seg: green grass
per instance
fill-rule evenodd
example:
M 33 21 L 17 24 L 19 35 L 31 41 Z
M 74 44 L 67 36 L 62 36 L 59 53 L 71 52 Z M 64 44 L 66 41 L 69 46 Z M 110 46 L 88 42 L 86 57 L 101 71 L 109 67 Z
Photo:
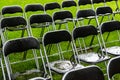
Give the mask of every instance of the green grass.
M 41 0 L 43 1 L 39 0 L 1 0 L 0 2 L 1 6 L 0 4 L 0 10 L 1 10 L 3 6 L 19 5 L 24 9 L 25 5 L 33 3 L 39 3 L 43 5 L 46 3 L 53 2 L 57 2 L 61 4 L 62 0 Z M 13 71 L 14 72 L 18 71 L 22 71 L 22 72 L 27 69 L 33 69 L 31 68 L 35 66 L 35 65 L 33 61 L 32 61 L 25 63 L 25 65 L 21 63 L 22 64 L 16 64 L 12 65 Z M 17 54 L 12 55 L 10 57 L 10 61 L 13 62 L 18 60 L 22 60 L 22 59 L 21 55 Z M 20 33 L 22 32 L 14 32 L 14 34 L 10 32 L 8 32 L 9 37 L 8 38 L 10 39 L 20 36 Z M 33 74 L 28 76 L 27 74 L 25 77 L 23 76 L 18 77 L 16 80 L 28 80 L 26 79 L 32 77 L 30 76 L 34 76 L 38 75 L 39 77 L 39 74 Z M 65 10 L 68 10 L 72 12 L 74 17 L 76 17 L 76 11 L 77 11 L 75 7 L 71 7 L 73 8 L 65 8 Z M 61 80 L 62 76 L 63 75 L 59 75 L 55 73 L 53 73 L 54 80 Z M 37 30 L 39 29 L 32 29 L 35 37 L 39 37 L 39 32 L 41 32 Z M 86 5 L 88 6 L 80 7 L 80 9 L 92 8 L 91 7 L 91 5 Z M 106 3 L 111 6 L 114 11 L 115 9 L 115 5 L 113 5 L 114 1 L 113 3 Z M 70 29 L 71 32 L 73 29 L 73 25 L 72 23 L 68 23 L 70 24 L 68 25 Z M 55 10 L 53 11 L 49 11 L 46 13 L 50 13 L 48 14 L 52 15 L 54 11 L 58 11 L 59 10 Z M 97 64 L 102 68 L 106 68 L 103 66 L 105 64 L 99 63 L 101 64 Z M 32 54 L 28 54 L 27 57 L 28 58 L 34 57 L 33 56 Z M 95 4 L 95 8 L 99 7 L 97 6 L 101 6 L 104 4 L 98 4 L 100 5 Z M 120 80 L 119 76 L 119 74 L 115 80 Z M 96 25 L 94 20 L 93 22 L 92 20 L 92 23 L 90 24 Z M 120 15 L 117 15 L 115 19 L 118 20 L 119 20 L 118 16 Z M 112 36 L 108 39 L 111 40 L 113 40 L 111 39 L 115 37 Z M 56 59 L 56 57 L 54 57 L 50 60 L 52 60 Z M 67 58 L 71 57 L 69 56 L 71 55 L 66 55 Z M 84 24 L 87 24 L 87 20 L 83 21 L 86 23 Z M 104 21 L 108 20 L 107 19 L 107 17 L 106 17 Z M 16 55 L 17 55 L 16 57 L 12 57 Z M 115 43 L 116 46 L 118 44 L 116 43 Z M 30 15 L 33 13 L 28 14 Z M 38 11 L 37 15 L 39 13 Z M 28 34 L 24 35 L 27 36 L 27 35 Z M 110 44 L 113 45 L 114 45 L 114 44 Z M 8 14 L 7 16 L 9 16 Z M 63 24 L 62 26 L 64 26 Z M 64 46 L 66 46 L 65 44 Z M 31 67 L 30 65 L 31 63 Z M 107 78 L 105 79 L 107 80 Z M 77 3 L 77 0 L 76 1 Z M 23 56 L 23 53 L 22 54 Z M 1 77 L 0 79 L 1 80 Z

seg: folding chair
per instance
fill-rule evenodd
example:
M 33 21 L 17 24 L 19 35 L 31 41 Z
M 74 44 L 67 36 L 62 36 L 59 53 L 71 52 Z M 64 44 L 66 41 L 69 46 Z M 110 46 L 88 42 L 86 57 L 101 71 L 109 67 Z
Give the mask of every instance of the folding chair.
M 22 32 L 21 37 L 25 36 L 24 35 L 25 30 L 27 30 L 28 34 L 29 34 L 28 30 L 27 29 L 27 25 L 26 20 L 22 17 L 11 17 L 7 18 L 3 18 L 1 21 L 1 28 L 3 32 L 2 35 L 1 33 L 3 43 L 8 40 L 8 36 L 11 36 L 9 35 L 8 35 L 8 31 L 15 33 L 15 31 L 23 31 Z M 19 32 L 15 34 L 18 35 L 19 35 L 19 33 Z M 16 37 L 14 36 L 13 36 L 14 39 Z M 11 38 L 12 38 L 12 37 L 11 37 Z
M 76 14 L 77 9 L 77 5 L 75 1 L 73 0 L 65 0 L 67 1 L 63 1 L 61 5 L 62 5 L 62 9 L 64 10 L 68 10 L 72 12 L 71 13 L 73 14 L 73 17 L 75 12 Z
M 76 13 L 77 22 L 75 24 L 79 23 L 78 24 L 78 26 L 89 25 L 90 24 L 95 25 L 91 23 L 93 19 L 95 20 L 96 24 L 94 24 L 98 26 L 98 23 L 96 19 L 96 14 L 94 10 L 92 9 L 85 9 L 83 10 L 78 10 L 77 15 Z M 87 20 L 88 20 L 86 25 L 85 22 L 86 24 L 86 19 Z
M 52 29 L 52 26 L 49 25 L 52 25 L 52 17 L 50 15 L 46 14 L 42 14 L 40 15 L 33 15 L 31 16 L 29 21 L 31 29 L 36 28 L 37 28 L 37 32 L 40 32 L 38 34 L 40 35 L 38 37 L 42 39 L 44 33 L 49 31 Z M 35 36 L 34 33 L 31 33 L 31 36 Z M 33 30 L 29 31 L 32 32 L 32 31 Z M 47 31 L 46 30 L 47 27 Z M 38 30 L 38 28 L 39 28 L 39 29 Z M 35 32 L 36 34 L 36 31 Z
M 105 22 L 101 24 L 100 29 L 101 36 L 103 43 L 104 48 L 103 51 L 108 53 L 109 54 L 116 55 L 120 55 L 120 49 L 119 44 L 120 38 L 119 34 L 120 36 L 119 32 L 120 28 L 120 22 L 118 21 L 108 21 L 110 22 Z M 108 37 L 108 36 L 105 36 L 106 33 L 111 33 L 109 34 L 109 39 Z M 109 40 L 110 37 L 111 38 L 113 39 L 112 40 Z M 114 38 L 112 38 L 113 34 L 114 34 Z
M 96 66 L 88 66 L 90 67 L 86 67 L 82 69 L 78 69 L 72 70 L 64 74 L 64 77 L 63 75 L 62 80 L 105 80 L 104 77 L 104 75 L 100 68 Z
M 44 13 L 44 9 L 43 5 L 39 4 L 29 4 L 25 6 L 25 13 L 26 19 L 30 19 L 28 18 L 33 14 L 38 14 L 42 13 L 43 14 Z
M 75 28 L 74 24 L 75 26 L 74 22 L 75 24 L 72 13 L 69 11 L 65 10 L 63 11 L 59 11 L 54 13 L 53 16 L 53 23 L 55 31 L 57 28 L 58 30 L 61 29 L 63 23 L 65 25 L 65 29 L 69 30 L 70 29 L 68 25 L 68 22 L 71 22 L 71 20 L 73 25 Z M 58 24 L 58 29 L 57 27 Z
M 105 53 L 104 53 L 101 51 L 102 49 L 103 48 L 101 43 L 100 40 L 98 33 L 97 28 L 93 27 L 95 26 L 89 25 L 87 26 L 82 26 L 74 29 L 73 32 L 72 37 L 73 35 L 73 40 L 74 46 L 76 53 L 76 57 L 78 61 L 80 61 L 91 64 L 96 64 L 100 62 L 103 62 L 109 59 L 109 56 Z M 93 37 L 94 35 L 94 40 L 92 45 L 90 45 L 88 44 L 92 41 L 88 40 Z
M 4 43 L 3 48 L 3 55 L 7 71 L 9 80 L 13 80 L 17 78 L 19 76 L 32 73 L 33 72 L 40 72 L 40 69 L 38 60 L 37 53 L 39 54 L 42 60 L 43 61 L 39 64 L 42 64 L 44 69 L 43 68 L 44 75 L 48 73 L 47 72 L 45 66 L 44 60 L 42 54 L 39 43 L 37 39 L 33 37 L 27 37 L 23 38 L 17 38 L 19 39 L 10 40 Z M 13 69 L 12 69 L 8 56 L 9 56 L 15 53 L 18 54 L 22 54 L 20 53 L 25 51 L 31 51 L 28 53 L 33 53 L 34 57 L 33 60 L 34 58 L 37 70 L 36 69 L 34 70 L 30 70 L 32 71 L 27 70 L 26 72 L 21 74 L 22 73 L 20 73 L 16 75 L 12 72 Z M 48 77 L 42 76 L 44 77 L 40 77 L 37 79 L 44 80 L 50 80 L 46 78 Z M 14 55 L 14 59 L 15 57 L 16 56 L 18 55 Z M 15 66 L 14 68 L 15 71 Z M 21 70 L 22 72 L 22 67 Z M 22 60 L 21 62 L 23 62 Z
M 120 67 L 119 69 L 120 65 L 120 57 L 118 56 L 119 57 L 115 57 L 111 59 L 108 63 L 107 69 L 108 79 L 109 80 L 114 80 L 115 74 L 116 74 L 120 73 Z
M 20 16 L 24 17 L 24 14 L 22 9 L 21 6 L 5 6 L 7 7 L 3 7 L 1 13 L 3 18 L 4 17 L 10 17 L 13 16 L 11 17 L 16 16 Z
M 79 64 L 76 63 L 79 63 L 75 60 L 76 61 L 71 61 L 67 58 L 73 54 L 74 56 L 75 52 L 74 54 L 75 50 L 74 52 L 73 47 L 71 40 L 71 36 L 69 32 L 65 30 L 59 30 L 55 31 L 52 31 L 45 34 L 43 38 L 43 43 L 44 53 L 46 58 L 47 66 L 49 65 L 49 71 L 51 70 L 57 73 L 62 74 L 63 74 L 68 71 L 75 68 L 83 68 L 83 66 Z
M 103 6 L 105 7 L 98 7 L 96 11 L 96 13 L 98 17 L 102 16 L 102 17 L 99 23 L 100 25 L 102 23 L 105 16 L 109 17 L 108 18 L 107 22 L 108 21 L 114 20 L 114 17 L 112 9 L 108 6 Z M 111 14 L 111 19 L 110 17 Z
M 2 62 L 2 58 L 0 58 L 0 65 L 2 70 L 3 80 L 6 80 L 4 69 L 3 63 Z
M 93 6 L 91 4 L 91 0 L 78 0 L 78 10 L 76 16 L 77 20 L 78 19 L 77 23 L 78 21 L 78 26 L 80 26 L 91 24 L 96 26 L 99 26 L 98 20 L 96 15 L 96 11 L 95 13 Z M 86 7 L 87 4 L 87 9 Z M 81 7 L 83 8 L 80 8 Z M 94 20 L 95 20 L 95 21 L 94 22 Z M 96 24 L 94 24 L 94 23 L 95 23 Z M 80 25 L 80 24 L 81 24 L 82 25 Z
M 116 0 L 105 0 L 106 4 L 107 5 L 108 5 L 107 2 L 109 2 L 114 4 L 113 5 L 116 5 L 115 9 L 113 9 L 113 13 L 115 14 L 119 14 L 120 12 L 119 3 L 118 2 L 120 1 Z M 114 8 L 112 6 L 109 7 Z M 113 2 L 116 2 L 114 3 L 113 3 Z
M 52 15 L 54 11 L 59 11 L 61 8 L 60 4 L 56 2 L 52 2 L 50 3 L 46 3 L 44 7 L 45 7 L 45 12 L 51 15 Z
M 91 0 L 91 4 L 92 4 L 93 8 L 96 11 L 96 15 L 97 15 L 98 21 L 100 18 L 99 25 L 103 22 L 103 20 L 105 20 L 106 18 L 103 17 L 108 17 L 107 21 L 110 21 L 114 19 L 113 11 L 112 11 L 112 8 L 106 5 L 106 3 L 105 0 Z M 99 7 L 98 6 L 96 10 L 94 4 L 96 4 L 96 3 L 99 4 L 99 3 L 103 3 L 104 5 L 103 6 L 99 6 Z M 101 18 L 101 19 L 100 19 Z

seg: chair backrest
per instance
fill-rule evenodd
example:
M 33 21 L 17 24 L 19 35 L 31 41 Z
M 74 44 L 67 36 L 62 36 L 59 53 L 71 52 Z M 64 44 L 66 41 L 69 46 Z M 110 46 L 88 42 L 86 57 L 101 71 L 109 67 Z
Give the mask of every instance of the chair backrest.
M 91 66 L 89 67 L 88 67 L 81 69 L 72 70 L 64 74 L 63 78 L 61 79 L 64 80 L 105 80 L 104 77 L 104 75 L 101 69 L 96 66 Z
M 23 11 L 21 7 L 19 6 L 5 6 L 7 7 L 3 7 L 1 12 L 3 16 L 6 14 L 10 14 L 19 13 L 23 13 Z
M 44 35 L 43 40 L 44 45 L 46 46 L 50 44 L 54 44 L 65 41 L 71 41 L 71 36 L 69 32 L 65 30 L 59 30 L 57 31 L 49 32 Z
M 78 5 L 81 6 L 79 5 L 84 5 L 91 4 L 91 0 L 78 0 Z
M 73 18 L 73 16 L 71 12 L 69 11 L 57 11 L 59 12 L 55 12 L 53 15 L 53 19 L 54 21 L 59 20 L 63 20 L 69 18 Z
M 118 21 L 108 21 L 110 22 L 105 22 L 101 24 L 100 29 L 100 30 L 102 34 L 106 32 L 111 32 L 116 30 L 120 30 L 120 22 Z
M 86 9 L 84 10 L 79 10 L 77 13 L 77 18 L 84 18 L 92 16 L 95 16 L 95 11 L 91 9 Z
M 67 0 L 69 1 L 63 1 L 62 4 L 62 8 L 68 7 L 77 6 L 76 2 L 72 0 Z
M 30 18 L 30 24 L 38 23 L 51 22 L 52 22 L 52 17 L 50 15 L 46 14 L 43 14 L 39 15 L 32 15 Z
M 99 7 L 96 9 L 96 13 L 97 15 L 108 14 L 108 13 L 111 14 L 113 13 L 112 9 L 108 6 L 104 6 L 106 7 Z
M 53 3 L 46 3 L 45 6 L 45 11 L 50 10 L 56 9 L 60 9 L 61 8 L 60 4 L 56 2 L 51 2 Z
M 87 26 L 82 26 L 74 29 L 73 32 L 73 39 L 81 38 L 86 37 L 90 35 L 97 35 L 97 33 L 98 35 L 97 28 L 93 27 L 95 26 L 89 25 Z
M 34 11 L 44 11 L 44 7 L 40 4 L 29 4 L 25 6 L 25 12 Z
M 107 0 L 92 0 L 93 3 L 103 3 Z
M 115 74 L 120 73 L 120 57 L 116 57 L 112 58 L 109 62 L 108 61 L 107 72 L 109 80 L 112 79 L 112 78 Z
M 30 49 L 40 49 L 39 41 L 36 39 L 32 37 L 26 37 L 28 38 L 23 38 L 12 40 L 10 40 L 4 43 L 3 48 L 4 55 L 7 56 L 10 54 L 17 52 L 22 52 L 26 51 Z
M 12 17 L 8 18 L 3 18 L 1 21 L 1 28 L 10 27 L 16 27 L 20 25 L 27 25 L 26 20 L 22 17 Z

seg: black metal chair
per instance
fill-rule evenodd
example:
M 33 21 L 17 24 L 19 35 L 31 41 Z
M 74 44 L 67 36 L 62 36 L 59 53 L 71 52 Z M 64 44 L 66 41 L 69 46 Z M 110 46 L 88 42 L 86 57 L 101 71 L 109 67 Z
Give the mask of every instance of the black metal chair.
M 120 65 L 120 57 L 118 56 L 119 57 L 115 57 L 111 59 L 108 63 L 107 69 L 108 79 L 109 80 L 114 80 L 114 75 L 120 73 L 120 67 L 119 69 Z
M 65 55 L 70 56 L 73 54 L 74 56 L 75 52 L 74 54 L 75 51 L 73 49 L 73 45 L 71 41 L 72 38 L 69 32 L 65 30 L 58 30 L 56 31 L 52 31 L 45 34 L 43 38 L 43 46 L 46 59 L 47 63 L 47 66 L 49 66 L 49 71 L 51 70 L 57 73 L 62 74 L 63 74 L 72 69 L 77 68 L 83 68 L 83 66 L 79 64 L 76 63 L 79 63 L 75 60 L 74 62 L 69 60 L 69 59 L 65 57 Z M 54 60 L 51 60 L 52 59 Z
M 116 55 L 120 55 L 120 48 L 118 44 L 119 44 L 120 34 L 119 35 L 120 26 L 120 22 L 118 21 L 108 21 L 110 22 L 105 22 L 101 24 L 100 29 L 101 37 L 103 42 L 103 46 L 105 46 L 103 50 L 103 51 L 108 53 L 109 54 Z M 114 38 L 112 38 L 112 42 L 110 39 L 109 41 L 109 37 L 112 37 L 112 33 L 114 32 Z M 107 37 L 103 36 L 106 34 L 104 33 L 109 33 L 109 36 L 105 36 Z M 115 43 L 117 44 L 114 44 Z
M 10 17 L 13 16 L 11 17 L 15 16 L 20 16 L 24 17 L 23 8 L 22 10 L 21 6 L 5 6 L 7 7 L 3 7 L 1 13 L 3 17 Z M 18 14 L 19 15 L 17 15 L 17 14 Z
M 44 72 L 44 75 L 47 74 L 47 73 L 43 57 L 42 52 L 40 48 L 39 42 L 36 38 L 32 37 L 27 37 L 23 38 L 17 38 L 19 39 L 10 40 L 4 43 L 3 46 L 3 55 L 7 71 L 8 75 L 8 79 L 11 80 L 13 80 L 19 76 L 24 75 L 24 74 L 23 72 L 16 75 L 11 71 L 14 69 L 12 69 L 9 58 L 7 57 L 9 56 L 15 53 L 16 53 L 16 55 L 19 54 L 20 54 L 25 51 L 31 51 L 28 53 L 33 53 L 34 57 L 33 61 L 34 60 L 35 60 L 36 68 L 38 69 L 33 70 L 29 71 L 31 70 L 28 70 L 24 73 L 28 74 L 27 73 L 37 72 Z M 41 71 L 40 70 L 38 59 L 37 57 L 37 53 L 39 53 L 40 57 L 41 57 L 42 61 L 40 64 L 43 65 L 43 70 Z M 42 78 L 39 77 L 38 79 L 42 80 L 46 80 L 48 78 L 44 76 L 40 77 Z M 24 62 L 25 61 L 21 61 L 19 62 Z M 20 66 L 21 70 L 22 72 L 22 69 Z M 15 58 L 15 54 L 14 57 Z M 20 63 L 22 64 L 24 63 Z M 38 49 L 38 52 L 37 51 Z
M 105 80 L 104 75 L 100 68 L 96 66 L 88 66 L 90 67 L 86 67 L 82 69 L 78 69 L 72 70 L 64 74 L 64 77 L 63 75 L 62 80 Z
M 91 64 L 96 64 L 100 62 L 104 62 L 110 58 L 106 53 L 101 52 L 101 51 L 103 48 L 101 43 L 100 41 L 100 37 L 99 39 L 97 28 L 96 28 L 93 26 L 91 25 L 87 25 L 89 26 L 82 26 L 74 29 L 72 33 L 74 46 L 76 53 L 76 57 L 78 61 L 80 61 Z M 93 44 L 91 45 L 89 45 L 91 41 L 89 39 L 93 37 L 94 36 Z
M 51 30 L 53 30 L 51 24 L 52 26 L 52 17 L 50 15 L 46 14 L 41 14 L 39 15 L 32 15 L 29 20 L 29 22 L 31 29 L 35 28 L 39 30 L 37 30 L 39 33 L 39 38 L 43 39 L 42 38 L 44 33 L 50 31 Z M 35 36 L 34 33 L 31 33 L 32 36 Z M 32 32 L 32 30 L 29 31 Z M 47 27 L 47 31 L 46 30 Z M 37 35 L 38 37 L 38 34 Z

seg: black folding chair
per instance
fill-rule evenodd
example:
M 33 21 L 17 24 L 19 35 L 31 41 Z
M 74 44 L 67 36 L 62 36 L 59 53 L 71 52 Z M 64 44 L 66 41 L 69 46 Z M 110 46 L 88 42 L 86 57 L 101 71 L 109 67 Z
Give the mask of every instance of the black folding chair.
M 85 25 L 91 24 L 97 26 L 99 26 L 99 23 L 97 18 L 96 13 L 94 10 L 94 9 L 93 5 L 90 4 L 92 4 L 91 0 L 78 0 L 78 11 L 76 15 L 76 18 L 79 20 L 76 22 L 82 22 L 81 23 L 81 25 L 80 24 L 80 23 L 77 25 L 80 26 L 82 25 L 82 26 Z M 88 6 L 86 9 L 86 4 Z M 80 8 L 81 6 L 82 8 L 83 9 Z M 97 0 L 97 1 L 98 1 L 99 0 Z M 85 8 L 84 9 L 84 7 L 85 7 Z M 86 22 L 86 20 L 87 20 L 87 21 Z M 95 20 L 95 21 L 94 22 L 94 20 Z
M 108 53 L 109 54 L 116 55 L 120 55 L 120 47 L 119 46 L 120 36 L 119 32 L 120 28 L 120 22 L 118 21 L 108 21 L 110 22 L 105 22 L 101 24 L 100 29 L 101 36 L 103 43 L 104 48 L 103 51 Z M 107 33 L 111 33 L 109 35 L 109 37 L 108 39 L 108 36 L 103 36 Z M 110 37 L 113 40 L 109 40 Z M 114 38 L 113 38 L 112 37 L 113 37 L 113 33 L 114 34 Z
M 61 7 L 59 3 L 55 2 L 50 2 L 52 3 L 46 3 L 44 7 L 45 7 L 45 12 L 51 15 L 54 13 L 52 12 L 58 11 L 62 8 Z
M 78 10 L 77 14 L 76 15 L 77 20 L 76 25 L 78 22 L 78 26 L 87 25 L 91 24 L 94 25 L 93 23 L 91 23 L 93 19 L 95 20 L 96 24 L 95 25 L 99 26 L 98 25 L 98 23 L 96 19 L 96 14 L 94 10 L 92 9 L 86 9 L 82 10 Z M 88 20 L 87 22 L 85 21 Z M 88 24 L 85 24 L 86 23 Z
M 31 30 L 30 32 L 32 32 L 31 35 L 31 36 L 35 36 L 33 32 L 32 31 L 33 28 L 37 28 L 37 32 L 40 32 L 36 35 L 40 34 L 39 35 L 38 37 L 42 39 L 44 33 L 50 31 L 51 30 L 53 30 L 51 24 L 52 26 L 52 17 L 50 15 L 46 14 L 43 14 L 39 15 L 32 15 L 30 18 L 29 22 Z M 47 27 L 47 31 L 46 30 Z M 36 34 L 36 31 L 35 32 Z
M 25 13 L 26 19 L 30 19 L 28 18 L 33 14 L 41 14 L 42 13 L 43 14 L 44 13 L 44 9 L 43 5 L 39 4 L 29 4 L 25 6 Z
M 98 20 L 101 20 L 99 22 L 99 26 L 103 21 L 104 19 L 104 21 L 108 20 L 106 21 L 110 21 L 114 19 L 113 11 L 111 7 L 106 5 L 106 1 L 104 0 L 91 0 L 91 3 L 93 7 L 96 12 L 96 13 Z M 96 4 L 100 4 L 98 3 L 103 3 L 103 6 L 99 6 L 98 5 L 97 10 L 94 5 Z M 108 19 L 107 19 L 103 17 L 108 17 Z M 101 18 L 102 19 L 100 19 L 100 18 Z M 105 19 L 106 19 L 106 20 L 105 20 Z
M 116 74 L 120 73 L 120 67 L 119 69 L 120 65 L 120 57 L 118 56 L 119 57 L 115 57 L 111 59 L 108 63 L 107 69 L 108 79 L 109 80 L 114 80 L 114 78 L 115 74 Z
M 44 72 L 44 76 L 38 78 L 38 79 L 43 80 L 50 80 L 46 78 L 48 77 L 45 77 L 45 74 L 47 74 L 47 71 L 46 70 L 44 61 L 41 49 L 40 50 L 40 46 L 38 40 L 33 37 L 25 37 L 27 38 L 22 38 L 11 40 L 8 41 L 4 43 L 3 48 L 3 55 L 7 71 L 8 75 L 8 79 L 10 80 L 14 80 L 15 79 L 19 76 L 32 73 L 34 72 Z M 33 70 L 29 71 L 31 70 L 27 70 L 24 74 L 23 72 L 16 75 L 12 72 L 13 69 L 12 69 L 8 56 L 10 56 L 15 53 L 17 54 L 12 56 L 14 57 L 12 58 L 16 58 L 15 56 L 18 54 L 20 54 L 25 51 L 29 51 L 29 53 L 33 53 L 34 57 L 33 59 L 35 60 L 36 68 L 38 69 Z M 37 53 L 39 54 L 42 60 L 43 61 L 39 64 L 44 65 L 43 66 L 44 69 L 41 71 L 40 70 L 38 59 L 37 57 Z M 19 67 L 22 72 L 22 70 L 24 68 L 21 67 Z M 20 62 L 24 62 L 25 64 L 25 61 L 20 61 Z M 14 68 L 15 71 L 15 66 Z M 20 63 L 22 64 L 24 63 Z M 29 66 L 28 67 L 29 69 Z
M 73 0 L 67 0 L 65 1 L 64 1 L 61 3 L 63 11 L 64 10 L 68 10 L 72 12 L 70 13 L 73 13 L 73 16 L 75 16 L 74 12 L 75 14 L 77 10 L 77 3 Z
M 7 7 L 3 7 L 1 13 L 3 17 L 10 17 L 13 16 L 11 17 L 16 16 L 20 16 L 24 17 L 23 8 L 22 10 L 21 6 L 5 6 Z
M 8 35 L 8 31 L 15 33 L 15 31 L 22 31 L 21 37 L 25 36 L 24 35 L 25 30 L 29 33 L 27 29 L 27 25 L 26 20 L 22 17 L 11 17 L 7 18 L 3 18 L 1 21 L 1 28 L 3 33 L 1 34 L 3 43 L 8 40 L 8 36 L 11 36 L 9 35 Z M 15 38 L 14 35 L 13 38 Z M 17 36 L 17 33 L 16 34 Z M 18 35 L 19 35 L 19 34 L 18 33 Z
M 103 6 L 105 7 L 98 7 L 96 11 L 97 16 L 100 17 L 101 16 L 102 17 L 100 21 L 99 22 L 100 25 L 102 23 L 105 16 L 109 17 L 108 18 L 107 21 L 115 20 L 114 19 L 114 17 L 112 9 L 108 6 Z M 111 19 L 110 17 L 111 14 Z
M 71 28 L 68 28 L 72 26 L 68 26 L 68 22 L 71 22 L 71 20 L 73 25 L 72 28 L 74 26 L 75 28 L 74 24 L 75 26 L 74 22 L 75 24 L 72 13 L 69 11 L 63 10 L 65 11 L 59 11 L 54 13 L 53 16 L 53 23 L 55 31 L 57 28 L 58 30 L 61 29 L 62 24 L 65 24 L 65 29 L 69 30 Z M 57 27 L 58 24 L 58 29 Z
M 107 5 L 108 5 L 107 2 L 109 3 L 109 2 L 113 4 L 113 5 L 116 5 L 115 9 L 113 9 L 114 16 L 116 14 L 120 14 L 119 1 L 117 0 L 105 0 L 106 4 Z M 109 7 L 114 8 L 112 6 Z M 114 2 L 115 3 L 113 3 L 113 2 Z
M 65 30 L 60 30 L 56 31 L 52 31 L 45 34 L 43 38 L 43 46 L 46 59 L 47 63 L 47 66 L 49 66 L 49 71 L 51 70 L 57 73 L 62 74 L 63 74 L 72 69 L 77 68 L 83 68 L 83 66 L 79 64 L 76 63 L 79 63 L 75 60 L 76 61 L 71 61 L 67 58 L 65 56 L 69 57 L 75 54 L 74 52 L 75 52 L 73 49 L 73 45 L 71 41 L 72 38 L 69 32 Z M 52 47 L 49 46 L 52 45 Z
M 80 61 L 91 64 L 96 64 L 100 62 L 104 62 L 109 59 L 109 56 L 105 53 L 101 52 L 101 51 L 103 48 L 101 43 L 100 40 L 98 33 L 97 28 L 93 27 L 95 26 L 89 25 L 87 26 L 82 26 L 74 29 L 73 32 L 72 37 L 73 35 L 73 40 L 74 46 L 76 53 L 76 57 L 78 61 Z M 95 39 L 94 40 L 92 45 L 87 45 L 92 41 L 88 40 L 93 37 L 93 35 Z
M 64 77 L 63 75 L 62 80 L 105 80 L 104 75 L 100 68 L 96 66 L 88 66 L 90 67 L 86 67 L 82 69 L 78 69 L 72 70 L 64 74 Z

